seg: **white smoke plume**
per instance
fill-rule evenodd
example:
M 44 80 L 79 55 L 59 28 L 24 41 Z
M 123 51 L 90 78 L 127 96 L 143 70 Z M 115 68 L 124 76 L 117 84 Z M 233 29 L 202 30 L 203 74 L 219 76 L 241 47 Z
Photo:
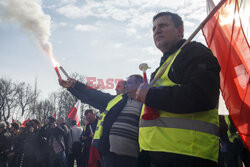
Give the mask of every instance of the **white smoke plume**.
M 36 1 L 32 0 L 9 0 L 6 2 L 0 2 L 0 22 L 1 20 L 8 21 L 14 21 L 18 22 L 21 26 L 23 28 L 28 31 L 32 33 L 39 43 L 42 48 L 48 55 L 52 57 L 52 46 L 50 42 L 49 43 L 49 38 L 51 34 L 50 27 L 51 29 L 51 19 L 49 15 L 44 14 L 44 13 L 41 7 Z

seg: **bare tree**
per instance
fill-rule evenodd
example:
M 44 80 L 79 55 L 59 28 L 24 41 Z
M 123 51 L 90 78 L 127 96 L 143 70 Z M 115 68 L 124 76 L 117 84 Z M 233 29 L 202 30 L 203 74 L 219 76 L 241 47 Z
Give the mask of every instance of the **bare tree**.
M 54 108 L 53 104 L 47 99 L 46 100 L 38 102 L 37 106 L 37 110 L 36 115 L 37 119 L 41 120 L 43 123 L 45 120 L 45 119 L 52 115 L 54 112 L 53 108 Z
M 61 89 L 58 91 L 53 93 L 47 98 L 43 100 L 38 100 L 39 92 L 37 86 L 37 81 L 35 78 L 35 86 L 33 90 L 30 85 L 23 82 L 16 84 L 9 80 L 4 79 L 0 79 L 0 120 L 6 120 L 12 116 L 12 118 L 14 114 L 16 118 L 21 116 L 21 118 L 28 117 L 35 115 L 38 120 L 44 121 L 47 117 L 52 115 L 55 112 L 58 116 L 66 118 L 69 112 L 77 101 L 77 99 L 73 96 L 65 89 Z M 71 76 L 81 82 L 85 82 L 85 77 L 74 72 Z M 81 117 L 84 121 L 84 113 L 86 109 L 93 108 L 87 104 L 82 104 L 81 111 Z
M 54 94 L 52 99 L 51 100 L 54 98 L 56 102 L 57 110 L 56 108 L 58 116 L 62 117 L 67 118 L 67 116 L 69 112 L 73 107 L 77 100 L 73 95 L 66 90 L 64 89 L 60 89 L 59 91 Z M 76 79 L 81 82 L 83 82 L 85 81 L 85 77 L 84 76 L 77 73 L 73 73 L 72 75 L 71 73 L 71 77 Z M 81 116 L 82 118 L 83 111 L 82 109 L 81 112 Z M 85 104 L 81 105 L 84 106 L 84 105 Z
M 37 78 L 35 78 L 35 82 L 34 86 L 33 95 L 32 101 L 30 105 L 30 109 L 33 115 L 36 115 L 36 111 L 37 107 L 38 99 L 40 93 L 37 87 Z
M 69 92 L 65 90 L 61 90 L 57 95 L 58 99 L 57 104 L 58 116 L 63 117 L 65 117 L 66 118 L 69 112 L 72 108 L 76 102 L 77 101 L 75 97 L 72 96 Z
M 9 119 L 12 113 L 16 109 L 17 103 L 16 101 L 17 97 L 17 92 L 16 85 L 9 79 L 5 79 L 1 78 L 0 81 L 0 120 L 5 120 Z
M 18 104 L 21 110 L 21 116 L 24 116 L 25 112 L 31 109 L 30 108 L 30 107 L 34 99 L 34 92 L 32 90 L 30 85 L 28 84 L 23 83 L 25 82 L 20 82 L 22 83 L 18 84 L 17 88 Z M 28 113 L 29 115 L 33 113 Z

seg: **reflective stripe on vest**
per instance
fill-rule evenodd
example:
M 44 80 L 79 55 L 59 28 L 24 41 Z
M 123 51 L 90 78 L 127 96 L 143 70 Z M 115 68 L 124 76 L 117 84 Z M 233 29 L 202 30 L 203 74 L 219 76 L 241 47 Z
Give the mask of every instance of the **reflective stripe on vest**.
M 121 96 L 124 94 L 121 94 L 117 96 L 110 101 L 107 106 L 105 111 L 100 114 L 100 119 L 99 119 L 97 124 L 95 133 L 93 139 L 96 140 L 100 139 L 102 135 L 103 131 L 103 123 L 105 119 L 106 116 L 112 107 L 116 105 L 119 101 L 121 101 L 123 97 Z
M 154 120 L 150 120 L 144 121 L 146 120 L 141 119 L 140 123 L 140 127 L 150 127 L 154 126 L 161 127 L 172 128 L 185 129 L 198 131 L 210 134 L 217 136 L 219 136 L 219 127 L 214 124 L 198 120 L 194 120 L 182 118 L 161 117 L 158 118 Z
M 217 162 L 218 158 L 219 142 L 218 134 L 219 130 L 218 109 L 212 109 L 208 111 L 203 111 L 195 113 L 181 114 L 170 113 L 162 110 L 158 110 L 160 117 L 154 120 L 146 120 L 140 119 L 139 127 L 139 142 L 141 149 L 148 151 L 152 151 L 165 152 L 173 153 L 198 157 L 211 160 Z M 171 81 L 168 75 L 170 68 L 174 61 L 180 50 L 179 50 L 172 54 L 171 54 L 161 67 L 160 67 L 155 76 L 156 76 L 165 64 L 169 62 L 169 64 L 166 70 L 159 80 L 154 84 L 154 87 L 167 86 L 181 86 Z M 142 116 L 144 112 L 145 105 L 143 105 L 141 115 Z

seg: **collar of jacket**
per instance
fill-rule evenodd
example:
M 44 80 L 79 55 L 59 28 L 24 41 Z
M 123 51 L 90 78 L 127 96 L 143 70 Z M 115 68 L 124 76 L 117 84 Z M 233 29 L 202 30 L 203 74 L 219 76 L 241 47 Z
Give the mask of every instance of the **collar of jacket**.
M 165 52 L 161 58 L 160 65 L 161 66 L 167 59 L 170 55 L 179 49 L 182 44 L 187 40 L 183 39 L 181 40 L 178 42 L 176 42 L 178 43 L 174 45 L 169 51 Z

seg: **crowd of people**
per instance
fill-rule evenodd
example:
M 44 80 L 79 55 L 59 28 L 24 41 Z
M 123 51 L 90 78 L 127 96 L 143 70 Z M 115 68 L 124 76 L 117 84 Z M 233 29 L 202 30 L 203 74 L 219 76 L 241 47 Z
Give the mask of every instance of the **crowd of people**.
M 89 122 L 85 129 L 78 128 L 74 120 L 68 128 L 62 119 L 56 120 L 51 116 L 43 127 L 38 120 L 33 120 L 18 134 L 18 125 L 14 124 L 10 130 L 11 136 L 7 130 L 1 131 L 1 136 L 6 143 L 1 142 L 1 150 L 11 150 L 4 156 L 7 160 L 12 159 L 11 163 L 21 163 L 23 167 L 38 166 L 63 167 L 67 165 L 71 167 L 76 159 L 78 167 L 87 165 L 89 160 L 89 150 L 94 147 L 98 150 L 100 158 L 95 159 L 98 161 L 97 166 L 106 167 L 201 167 L 228 167 L 233 164 L 226 160 L 230 159 L 225 152 L 225 128 L 222 133 L 218 112 L 218 105 L 220 81 L 220 65 L 209 49 L 199 42 L 187 42 L 183 39 L 184 29 L 182 18 L 177 14 L 169 12 L 160 12 L 153 17 L 153 37 L 155 45 L 163 54 L 159 66 L 151 75 L 150 81 L 156 81 L 149 84 L 141 75 L 133 74 L 128 77 L 121 90 L 117 90 L 117 95 L 112 95 L 93 88 L 72 78 L 65 80 L 59 79 L 59 84 L 70 92 L 84 103 L 91 105 L 101 112 L 98 120 L 91 111 L 86 111 L 85 115 Z M 147 119 L 142 116 L 151 108 L 155 116 Z M 246 150 L 245 156 L 246 166 L 249 161 L 249 155 Z M 0 161 L 5 163 L 9 161 Z
M 85 116 L 88 122 L 84 127 L 78 127 L 75 120 L 68 121 L 67 125 L 64 118 L 60 117 L 56 119 L 52 116 L 48 117 L 43 126 L 38 119 L 34 119 L 29 121 L 25 125 L 21 126 L 19 122 L 14 122 L 8 125 L 4 122 L 0 122 L 0 149 L 1 153 L 0 158 L 0 167 L 74 167 L 74 161 L 78 162 L 77 163 L 77 167 L 87 167 L 88 160 L 88 156 L 90 148 L 91 142 L 97 121 L 97 119 L 93 110 L 90 109 L 85 111 Z M 88 129 L 92 127 L 93 132 L 90 133 Z

